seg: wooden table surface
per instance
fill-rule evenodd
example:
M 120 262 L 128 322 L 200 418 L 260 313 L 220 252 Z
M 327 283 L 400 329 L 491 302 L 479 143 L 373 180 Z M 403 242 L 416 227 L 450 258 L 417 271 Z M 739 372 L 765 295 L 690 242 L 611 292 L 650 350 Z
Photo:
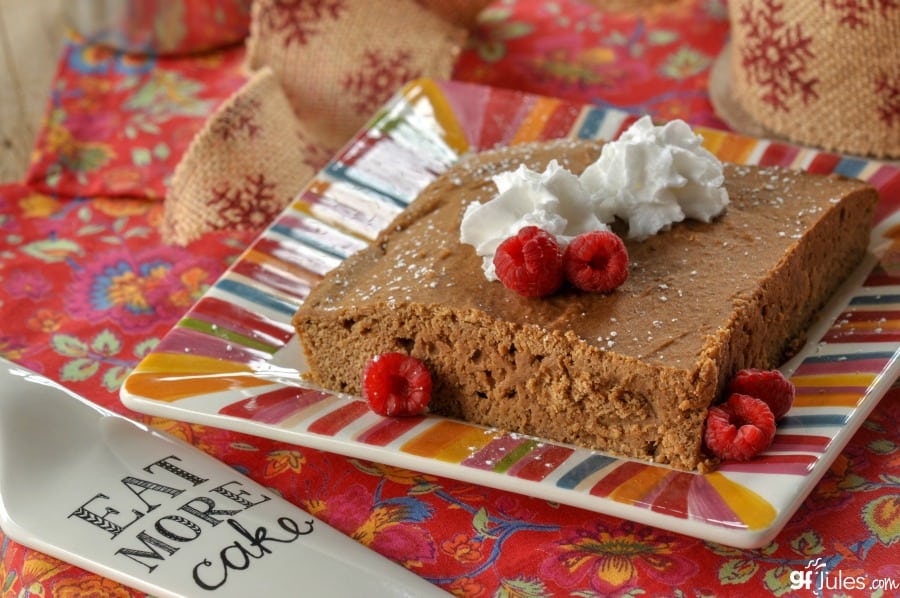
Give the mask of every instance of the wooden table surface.
M 44 117 L 50 89 L 66 33 L 66 28 L 61 12 L 61 2 L 73 0 L 0 0 L 0 183 L 21 181 L 28 166 L 30 154 Z

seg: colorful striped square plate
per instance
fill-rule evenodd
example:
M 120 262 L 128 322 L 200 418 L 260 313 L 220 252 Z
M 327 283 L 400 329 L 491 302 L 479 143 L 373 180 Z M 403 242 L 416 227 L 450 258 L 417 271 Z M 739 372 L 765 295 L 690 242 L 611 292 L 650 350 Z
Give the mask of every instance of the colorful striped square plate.
M 322 392 L 301 382 L 304 360 L 289 319 L 317 279 L 351 253 L 362 247 L 429 183 L 465 153 L 507 144 L 560 137 L 613 138 L 636 117 L 623 112 L 464 83 L 417 80 L 401 90 L 283 212 L 130 375 L 122 386 L 122 402 L 138 412 L 220 427 L 538 497 L 680 532 L 695 537 L 743 548 L 761 547 L 777 534 L 897 377 L 900 334 L 900 170 L 894 166 L 701 128 L 707 148 L 725 161 L 750 164 L 776 164 L 818 172 L 837 172 L 871 181 L 882 193 L 869 257 L 812 331 L 805 350 L 783 368 L 799 389 L 796 405 L 780 425 L 774 444 L 764 455 L 748 463 L 724 463 L 718 471 L 704 475 L 683 472 L 433 416 L 390 420 L 373 415 L 359 399 Z

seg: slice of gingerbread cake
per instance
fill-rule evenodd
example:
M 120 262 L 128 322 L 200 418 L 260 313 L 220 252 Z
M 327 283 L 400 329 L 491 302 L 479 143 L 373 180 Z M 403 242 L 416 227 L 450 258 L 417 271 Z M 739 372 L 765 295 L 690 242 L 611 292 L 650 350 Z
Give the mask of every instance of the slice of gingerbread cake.
M 497 198 L 514 170 L 544 174 L 543 183 L 555 198 L 579 180 L 586 185 L 599 176 L 609 184 L 644 187 L 619 172 L 601 173 L 603 144 L 586 141 L 563 140 L 494 150 L 467 157 L 432 183 L 368 248 L 352 256 L 324 278 L 292 319 L 309 363 L 311 380 L 330 390 L 360 394 L 363 368 L 371 357 L 395 351 L 411 355 L 423 362 L 434 377 L 430 410 L 444 416 L 684 469 L 707 471 L 716 461 L 703 450 L 702 437 L 708 411 L 738 369 L 776 367 L 800 346 L 809 323 L 866 252 L 877 191 L 861 181 L 834 175 L 824 176 L 773 167 L 722 165 L 712 195 L 675 176 L 670 183 L 681 188 L 681 198 L 655 193 L 650 216 L 627 196 L 614 207 L 561 207 L 576 227 L 608 227 L 623 239 L 629 258 L 627 279 L 612 292 L 586 292 L 567 284 L 545 297 L 522 296 L 494 279 L 478 226 L 466 224 L 478 240 L 460 240 L 463 217 Z M 509 219 L 508 210 L 489 210 L 485 222 Z M 647 159 L 628 150 L 621 154 L 626 161 Z M 702 206 L 690 205 L 702 192 L 710 195 Z M 663 222 L 658 214 L 675 214 Z

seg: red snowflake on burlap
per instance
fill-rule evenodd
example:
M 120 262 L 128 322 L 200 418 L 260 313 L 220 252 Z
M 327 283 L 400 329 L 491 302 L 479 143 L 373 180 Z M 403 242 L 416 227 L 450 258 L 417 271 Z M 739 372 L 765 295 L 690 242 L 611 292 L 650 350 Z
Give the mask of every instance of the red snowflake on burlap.
M 805 105 L 810 100 L 818 97 L 815 88 L 819 81 L 816 77 L 807 76 L 807 62 L 815 56 L 810 49 L 812 38 L 804 33 L 800 24 L 788 26 L 780 15 L 783 5 L 774 0 L 764 0 L 760 9 L 754 12 L 749 3 L 742 6 L 739 23 L 746 27 L 746 44 L 741 50 L 741 63 L 751 82 L 756 84 L 762 91 L 761 99 L 774 109 L 788 111 L 787 99 L 799 94 Z
M 378 50 L 367 50 L 359 67 L 355 73 L 351 73 L 344 77 L 342 84 L 343 89 L 354 99 L 352 106 L 357 113 L 362 115 L 371 113 L 381 105 L 403 84 L 412 79 L 420 76 L 420 72 L 412 66 L 412 54 L 404 50 L 398 50 L 388 57 Z
M 275 195 L 275 183 L 267 180 L 264 174 L 257 175 L 246 175 L 242 184 L 232 186 L 226 183 L 223 187 L 212 189 L 212 196 L 208 202 L 209 207 L 219 216 L 225 227 L 234 227 L 246 230 L 254 230 L 262 227 L 281 211 L 283 204 Z
M 328 162 L 336 151 L 326 147 L 311 139 L 301 131 L 296 132 L 299 143 L 303 163 L 315 171 L 321 170 Z
M 840 15 L 838 22 L 851 28 L 866 27 L 870 25 L 870 20 L 876 12 L 884 18 L 889 10 L 900 8 L 900 0 L 820 0 L 820 5 L 823 10 L 830 10 L 837 11 Z
M 282 38 L 282 42 L 285 47 L 295 44 L 302 46 L 306 45 L 311 37 L 320 33 L 320 27 L 325 20 L 337 21 L 347 9 L 346 0 L 270 0 L 262 9 L 260 21 L 268 33 L 274 33 Z
M 254 137 L 259 130 L 260 126 L 257 121 L 261 105 L 260 101 L 254 98 L 242 97 L 238 96 L 212 121 L 211 128 L 212 133 L 222 140 L 227 141 L 243 136 L 250 138 Z
M 885 70 L 881 70 L 877 75 L 875 79 L 875 93 L 879 100 L 878 112 L 880 120 L 890 127 L 896 126 L 900 127 L 900 70 L 895 69 L 893 73 L 889 73 Z

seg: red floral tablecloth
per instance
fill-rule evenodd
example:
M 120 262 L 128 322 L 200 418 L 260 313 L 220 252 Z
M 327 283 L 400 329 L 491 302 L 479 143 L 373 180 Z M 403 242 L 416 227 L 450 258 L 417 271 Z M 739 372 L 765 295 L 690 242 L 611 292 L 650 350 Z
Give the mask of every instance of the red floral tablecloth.
M 248 232 L 211 233 L 186 248 L 163 244 L 159 234 L 166 184 L 188 143 L 214 109 L 245 81 L 242 47 L 186 58 L 130 57 L 72 40 L 65 47 L 48 102 L 46 119 L 26 180 L 0 187 L 0 351 L 4 356 L 59 381 L 105 407 L 149 423 L 184 438 L 377 551 L 455 594 L 469 596 L 736 595 L 808 596 L 811 590 L 791 590 L 790 575 L 818 558 L 827 565 L 832 583 L 840 576 L 900 582 L 900 403 L 894 390 L 883 399 L 780 535 L 760 550 L 740 550 L 532 498 L 209 427 L 152 418 L 126 411 L 117 395 L 123 379 L 253 238 Z M 654 8 L 642 15 L 606 14 L 586 3 L 500 0 L 484 11 L 456 68 L 455 78 L 722 127 L 706 95 L 710 68 L 728 37 L 728 19 L 723 2 L 699 0 Z M 134 596 L 134 591 L 24 547 L 0 534 L 0 588 L 3 596 Z M 824 595 L 882 596 L 877 589 L 825 589 Z

